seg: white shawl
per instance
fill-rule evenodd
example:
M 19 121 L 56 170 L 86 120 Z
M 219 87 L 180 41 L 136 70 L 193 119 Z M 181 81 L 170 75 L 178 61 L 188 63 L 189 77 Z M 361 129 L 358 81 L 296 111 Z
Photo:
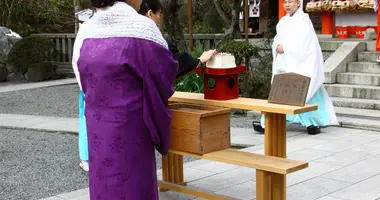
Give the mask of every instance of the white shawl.
M 274 75 L 282 73 L 289 73 L 291 72 L 300 74 L 311 78 L 310 84 L 306 100 L 307 103 L 311 98 L 323 84 L 325 79 L 324 72 L 324 64 L 322 52 L 319 44 L 318 39 L 311 21 L 308 15 L 303 12 L 302 9 L 298 9 L 292 17 L 288 14 L 279 21 L 276 28 L 277 32 L 272 45 L 273 60 L 272 77 L 272 81 Z M 284 52 L 283 54 L 277 54 L 276 49 L 278 44 L 282 44 Z
M 156 24 L 150 19 L 137 13 L 137 11 L 127 4 L 123 2 L 116 2 L 113 6 L 102 9 L 96 13 L 93 17 L 83 23 L 80 28 L 77 34 L 73 49 L 73 53 L 72 64 L 75 75 L 80 88 L 82 90 L 77 62 L 80 56 L 80 49 L 84 40 L 87 38 L 100 38 L 123 37 L 137 38 L 142 39 L 149 40 L 156 43 L 161 44 L 164 48 L 168 49 L 168 46 Z

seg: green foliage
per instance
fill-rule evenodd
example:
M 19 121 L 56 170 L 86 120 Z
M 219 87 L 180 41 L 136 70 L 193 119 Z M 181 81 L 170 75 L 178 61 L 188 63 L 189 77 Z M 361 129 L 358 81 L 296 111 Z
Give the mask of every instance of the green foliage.
M 196 74 L 195 72 L 191 72 L 185 76 L 175 81 L 175 86 L 176 91 L 190 92 L 199 93 L 203 93 L 204 89 L 204 83 L 203 85 L 204 76 L 202 75 Z M 204 51 L 204 50 L 201 45 L 196 45 L 198 46 L 195 46 L 192 52 L 189 52 L 192 56 L 197 58 L 201 56 Z
M 196 74 L 195 72 L 192 72 L 187 75 L 175 81 L 175 90 L 178 91 L 186 92 L 203 93 L 204 89 L 203 79 L 203 75 Z
M 35 82 L 39 82 L 41 81 L 53 79 L 56 75 L 56 68 L 52 63 L 48 62 L 43 62 L 39 63 L 34 63 L 29 66 L 28 69 L 27 77 L 28 81 Z
M 8 7 L 0 3 L 0 10 L 4 10 L 7 15 L 3 15 L 5 20 L 0 20 L 0 25 L 9 27 L 16 32 L 23 36 L 26 36 L 33 33 L 39 33 L 43 32 L 48 33 L 65 33 L 74 31 L 74 11 L 73 0 L 18 0 L 14 1 L 8 0 L 3 1 L 8 1 L 8 5 L 12 3 L 13 6 Z
M 230 53 L 235 56 L 236 63 L 245 64 L 247 65 L 247 73 L 243 74 L 239 76 L 239 94 L 244 97 L 266 99 L 269 94 L 271 83 L 271 69 L 272 57 L 271 52 L 267 47 L 269 44 L 269 40 L 264 40 L 257 43 L 262 45 L 260 46 L 251 44 L 244 41 L 228 40 L 221 43 L 222 47 L 221 51 Z
M 198 34 L 205 34 L 220 33 L 224 33 L 225 25 L 221 19 L 215 8 L 213 1 L 209 0 L 205 1 L 199 1 L 200 5 L 194 6 L 193 11 L 193 19 L 192 17 L 193 24 L 193 33 Z M 181 25 L 184 33 L 189 33 L 188 20 L 188 12 L 187 1 L 184 1 L 183 5 L 180 10 L 179 15 Z
M 53 42 L 48 39 L 44 37 L 36 36 L 29 36 L 22 39 L 13 46 L 8 56 L 8 62 L 13 65 L 17 69 L 19 69 L 24 75 L 27 71 L 27 68 L 31 66 L 32 64 L 36 63 L 40 63 L 44 61 L 48 61 L 52 57 L 57 55 L 57 51 L 55 50 L 55 46 Z
M 239 86 L 240 93 L 244 95 L 245 97 L 263 99 L 267 99 L 270 91 L 271 85 L 271 80 L 272 74 L 271 65 L 269 61 L 269 64 L 259 64 L 251 66 L 249 71 L 244 75 L 240 77 L 239 82 Z
M 243 60 L 248 57 L 255 56 L 259 55 L 258 54 L 258 50 L 259 50 L 257 47 L 253 46 L 249 43 L 244 41 L 228 40 L 221 43 L 222 47 L 221 51 L 224 52 L 233 54 L 235 57 L 236 62 L 239 64 L 243 64 Z

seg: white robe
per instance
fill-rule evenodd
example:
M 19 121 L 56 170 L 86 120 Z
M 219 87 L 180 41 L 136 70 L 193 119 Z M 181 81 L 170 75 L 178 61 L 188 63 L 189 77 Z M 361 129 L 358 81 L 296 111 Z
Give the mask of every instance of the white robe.
M 321 92 L 323 96 L 324 102 L 322 102 L 325 106 L 327 112 L 325 116 L 329 118 L 330 125 L 334 124 L 338 124 L 337 120 L 331 100 L 323 86 L 325 78 L 324 71 L 324 63 L 323 56 L 316 33 L 308 14 L 306 14 L 299 8 L 292 16 L 288 14 L 281 19 L 277 25 L 276 29 L 277 33 L 272 44 L 273 57 L 272 80 L 274 75 L 284 73 L 291 73 L 291 72 L 303 75 L 311 78 L 308 92 L 306 102 L 309 102 L 317 92 Z M 284 54 L 277 53 L 276 48 L 280 43 L 283 47 Z
M 323 65 L 323 57 L 319 42 L 308 14 L 306 14 L 300 9 L 298 9 L 293 16 L 287 15 L 280 20 L 276 27 L 277 33 L 274 39 L 272 47 L 273 55 L 273 66 L 272 77 L 277 74 L 284 73 L 294 72 L 311 78 L 311 80 L 306 102 L 310 100 L 311 98 L 322 85 L 325 79 Z M 276 52 L 276 48 L 280 43 L 283 47 L 284 53 L 280 54 Z

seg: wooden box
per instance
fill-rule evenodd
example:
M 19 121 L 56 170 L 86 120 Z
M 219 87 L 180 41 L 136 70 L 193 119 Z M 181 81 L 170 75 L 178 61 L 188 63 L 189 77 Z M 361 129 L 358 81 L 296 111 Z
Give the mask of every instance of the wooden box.
M 231 109 L 207 106 L 187 104 L 179 103 L 169 105 L 172 112 L 170 149 L 203 155 L 203 154 L 226 149 L 230 147 L 230 115 Z

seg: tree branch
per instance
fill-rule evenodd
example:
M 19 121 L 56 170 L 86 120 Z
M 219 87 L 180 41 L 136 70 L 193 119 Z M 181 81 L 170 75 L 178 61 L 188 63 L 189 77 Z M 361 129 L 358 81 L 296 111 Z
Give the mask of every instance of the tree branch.
M 230 26 L 231 22 L 232 21 L 228 18 L 220 5 L 220 1 L 218 0 L 213 0 L 214 5 L 217 11 L 224 23 L 228 26 Z

